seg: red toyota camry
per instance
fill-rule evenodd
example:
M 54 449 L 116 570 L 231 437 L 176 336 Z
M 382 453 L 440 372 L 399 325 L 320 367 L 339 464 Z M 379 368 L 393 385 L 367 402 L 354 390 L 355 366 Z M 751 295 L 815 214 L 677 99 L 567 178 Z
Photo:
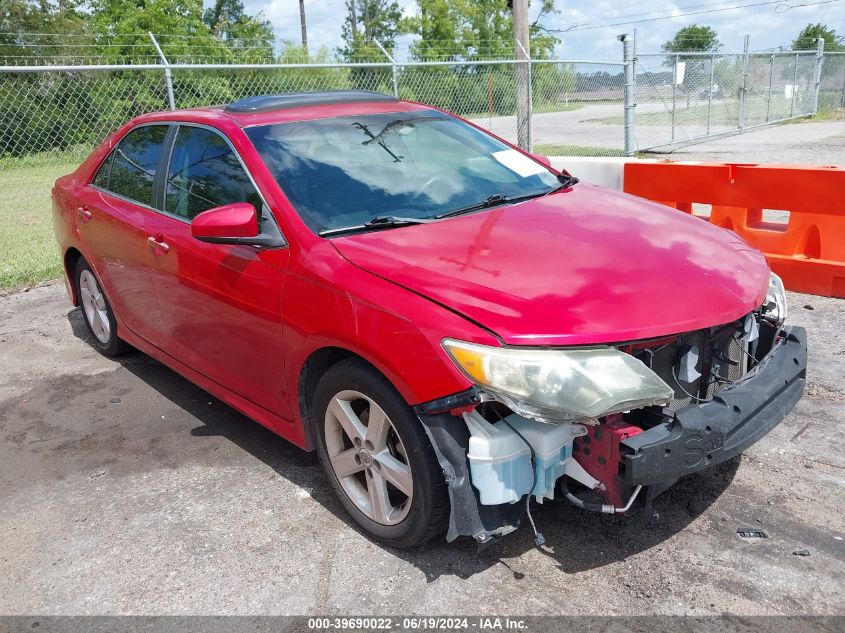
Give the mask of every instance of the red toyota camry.
M 375 93 L 350 91 L 259 96 L 220 107 L 144 115 L 115 131 L 75 172 L 58 180 L 53 191 L 54 219 L 72 302 L 81 306 L 95 346 L 109 357 L 137 347 L 303 449 L 316 450 L 332 487 L 354 520 L 369 534 L 392 546 L 413 546 L 445 532 L 449 540 L 465 534 L 484 544 L 515 529 L 536 500 L 560 495 L 583 510 L 620 514 L 645 504 L 681 477 L 734 457 L 776 425 L 800 398 L 806 381 L 805 331 L 786 326 L 785 292 L 762 255 L 734 234 L 667 207 L 584 183 L 461 119 L 440 110 Z

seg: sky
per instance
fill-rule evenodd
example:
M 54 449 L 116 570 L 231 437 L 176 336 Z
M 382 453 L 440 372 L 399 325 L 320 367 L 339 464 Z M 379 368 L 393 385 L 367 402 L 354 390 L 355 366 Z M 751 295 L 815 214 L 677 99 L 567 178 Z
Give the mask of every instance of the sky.
M 723 45 L 722 52 L 742 52 L 744 35 L 749 34 L 751 51 L 767 50 L 781 46 L 788 47 L 801 28 L 809 22 L 822 22 L 845 35 L 845 0 L 830 0 L 818 5 L 819 0 L 678 0 L 671 2 L 664 0 L 640 0 L 635 3 L 616 0 L 555 0 L 556 14 L 544 17 L 541 23 L 547 28 L 565 31 L 555 34 L 563 40 L 557 49 L 558 58 L 618 61 L 621 57 L 621 46 L 615 36 L 637 29 L 638 51 L 642 53 L 658 52 L 662 43 L 670 39 L 678 29 L 689 24 L 709 25 L 716 30 Z M 305 6 L 309 46 L 313 51 L 323 45 L 333 51 L 340 42 L 341 28 L 346 11 L 344 0 L 305 0 Z M 299 4 L 297 0 L 245 0 L 246 10 L 251 13 L 262 11 L 272 24 L 279 39 L 300 42 Z M 409 16 L 417 12 L 416 0 L 398 0 L 403 12 Z M 742 7 L 738 9 L 685 16 L 681 14 L 727 8 Z M 398 59 L 407 47 L 407 37 L 397 43 Z M 531 20 L 535 18 L 541 3 L 535 0 L 530 10 Z

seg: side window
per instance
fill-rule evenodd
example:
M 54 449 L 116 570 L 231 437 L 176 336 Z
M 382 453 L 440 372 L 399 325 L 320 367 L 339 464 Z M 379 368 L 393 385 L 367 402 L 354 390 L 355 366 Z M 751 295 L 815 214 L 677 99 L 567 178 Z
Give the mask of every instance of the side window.
M 216 207 L 237 202 L 248 202 L 254 205 L 260 215 L 262 207 L 261 198 L 228 143 L 218 134 L 206 129 L 183 125 L 179 129 L 174 145 L 169 167 L 165 195 L 165 211 L 190 220 L 203 211 Z
M 109 180 L 112 162 L 115 154 L 112 151 L 107 157 L 105 161 L 101 165 L 93 180 L 93 184 L 100 188 L 107 190 L 109 189 Z
M 161 156 L 164 142 L 168 127 L 164 125 L 140 126 L 128 133 L 120 142 L 113 152 L 113 156 L 106 161 L 95 179 L 95 184 L 123 197 L 153 207 L 153 183 Z M 105 186 L 100 182 L 101 174 L 109 165 L 108 181 Z

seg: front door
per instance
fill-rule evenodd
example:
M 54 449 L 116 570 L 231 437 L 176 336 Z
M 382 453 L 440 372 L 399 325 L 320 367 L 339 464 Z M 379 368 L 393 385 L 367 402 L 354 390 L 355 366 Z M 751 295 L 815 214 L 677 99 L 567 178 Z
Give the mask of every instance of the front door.
M 191 237 L 190 220 L 202 211 L 233 202 L 249 202 L 255 205 L 264 222 L 275 222 L 234 150 L 220 134 L 205 127 L 181 125 L 176 134 L 163 188 L 163 210 L 148 225 L 148 237 L 158 244 L 162 254 L 151 274 L 167 339 L 166 351 L 195 370 L 280 417 L 291 418 L 284 395 L 281 308 L 282 289 L 289 252 L 287 248 L 263 250 L 252 246 L 209 244 Z

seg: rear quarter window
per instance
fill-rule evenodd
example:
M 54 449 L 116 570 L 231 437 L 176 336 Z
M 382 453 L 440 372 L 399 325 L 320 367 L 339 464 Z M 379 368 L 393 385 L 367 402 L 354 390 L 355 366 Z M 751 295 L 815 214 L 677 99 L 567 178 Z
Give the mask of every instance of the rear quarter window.
M 168 129 L 168 125 L 150 125 L 136 128 L 130 131 L 119 143 L 97 172 L 93 184 L 103 189 L 133 201 L 153 207 L 153 188 L 156 171 L 160 163 L 165 139 Z

